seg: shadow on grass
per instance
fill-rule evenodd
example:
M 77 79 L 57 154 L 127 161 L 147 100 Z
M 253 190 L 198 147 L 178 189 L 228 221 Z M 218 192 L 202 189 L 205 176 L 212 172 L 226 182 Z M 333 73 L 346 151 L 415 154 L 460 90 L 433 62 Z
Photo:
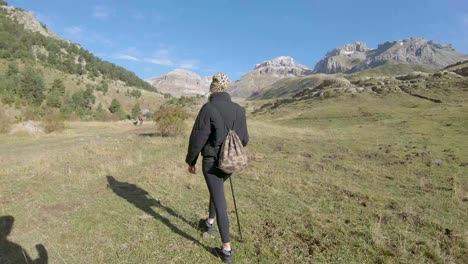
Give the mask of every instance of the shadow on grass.
M 148 132 L 144 133 L 138 133 L 137 135 L 141 137 L 160 137 L 161 135 L 160 133 L 152 132 Z
M 186 218 L 182 216 L 172 209 L 164 205 L 159 201 L 151 197 L 147 191 L 137 186 L 137 185 L 125 182 L 121 182 L 117 180 L 112 176 L 106 176 L 108 183 L 108 187 L 117 195 L 126 200 L 133 205 L 146 213 L 150 215 L 155 219 L 160 221 L 168 227 L 175 233 L 187 239 L 202 247 L 206 250 L 211 253 L 210 248 L 206 246 L 201 243 L 196 239 L 190 235 L 181 230 L 169 221 L 170 220 L 156 212 L 152 207 L 156 207 L 165 211 L 171 215 L 183 221 L 192 227 L 196 228 L 196 224 L 187 220 Z
M 14 216 L 0 216 L 0 263 L 31 264 L 48 264 L 48 254 L 45 248 L 41 243 L 35 246 L 38 252 L 39 257 L 33 261 L 29 255 L 28 255 L 27 251 L 17 244 L 8 240 L 7 238 L 11 232 L 13 228 L 14 222 Z

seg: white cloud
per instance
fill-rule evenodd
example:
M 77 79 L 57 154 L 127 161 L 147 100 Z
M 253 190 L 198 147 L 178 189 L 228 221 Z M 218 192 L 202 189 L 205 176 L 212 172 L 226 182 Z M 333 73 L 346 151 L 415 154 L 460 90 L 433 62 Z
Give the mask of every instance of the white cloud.
M 140 61 L 139 59 L 131 55 L 125 54 L 116 54 L 114 57 L 117 59 L 123 60 L 134 61 Z
M 195 70 L 199 68 L 198 65 L 198 61 L 194 60 L 183 60 L 185 61 L 181 61 L 178 63 L 178 67 L 184 69 Z
M 166 66 L 174 66 L 175 64 L 173 58 L 172 60 L 170 54 L 169 50 L 162 48 L 155 52 L 154 56 L 148 59 L 146 59 L 146 61 L 154 64 Z
M 155 59 L 149 59 L 145 60 L 147 61 L 154 64 L 166 66 L 173 66 L 174 64 L 171 60 L 167 59 L 157 59 L 153 58 Z
M 77 26 L 72 26 L 74 27 L 68 27 L 64 29 L 65 33 L 68 38 L 78 39 L 82 37 L 83 35 L 83 29 L 81 27 Z
M 137 62 L 142 61 L 138 58 L 140 57 L 140 53 L 135 47 L 131 47 L 122 51 L 115 53 L 112 57 L 116 59 L 122 60 L 133 61 Z
M 114 12 L 113 10 L 107 7 L 103 6 L 94 6 L 93 9 L 93 17 L 97 18 L 95 19 L 106 20 L 112 16 Z

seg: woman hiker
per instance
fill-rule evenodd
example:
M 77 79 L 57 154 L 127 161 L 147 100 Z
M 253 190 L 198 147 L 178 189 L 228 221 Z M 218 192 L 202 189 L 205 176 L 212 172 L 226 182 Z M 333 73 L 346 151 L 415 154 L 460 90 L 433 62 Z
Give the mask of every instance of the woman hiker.
M 213 230 L 214 222 L 216 218 L 221 239 L 223 243 L 222 247 L 213 249 L 213 253 L 227 263 L 231 263 L 233 252 L 231 248 L 229 233 L 229 222 L 226 202 L 224 190 L 224 183 L 231 175 L 223 172 L 217 168 L 217 164 L 221 146 L 228 133 L 227 126 L 235 131 L 241 140 L 244 146 L 248 143 L 249 139 L 247 128 L 245 110 L 237 104 L 231 101 L 230 95 L 226 92 L 228 87 L 229 81 L 227 76 L 222 73 L 214 74 L 210 89 L 210 95 L 209 100 L 201 109 L 197 117 L 191 133 L 188 151 L 185 162 L 189 165 L 188 170 L 191 174 L 196 174 L 196 170 L 195 166 L 200 152 L 203 157 L 202 166 L 203 174 L 210 194 L 209 205 L 209 214 L 207 218 L 200 220 L 199 225 L 201 231 L 211 234 Z

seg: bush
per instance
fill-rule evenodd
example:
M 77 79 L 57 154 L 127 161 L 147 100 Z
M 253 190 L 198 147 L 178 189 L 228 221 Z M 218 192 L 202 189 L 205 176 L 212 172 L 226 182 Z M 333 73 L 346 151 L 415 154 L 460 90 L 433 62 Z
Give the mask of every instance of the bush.
M 327 89 L 323 91 L 320 96 L 322 100 L 323 99 L 326 99 L 333 98 L 338 96 L 338 94 L 335 90 L 331 89 Z
M 120 112 L 121 110 L 121 106 L 120 102 L 116 99 L 114 98 L 111 103 L 110 108 L 109 106 L 109 111 L 114 114 Z
M 109 89 L 109 86 L 107 82 L 103 80 L 102 80 L 100 84 L 96 88 L 97 91 L 101 91 L 105 96 Z
M 165 137 L 172 136 L 177 136 L 183 134 L 185 127 L 184 121 L 189 117 L 189 114 L 181 108 L 176 107 L 172 106 L 162 106 L 158 111 L 153 114 L 153 119 L 156 123 L 157 127 L 157 131 L 159 132 L 161 136 Z
M 135 119 L 141 114 L 141 110 L 140 105 L 139 103 L 136 103 L 132 109 L 131 112 L 131 118 Z
M 3 109 L 0 108 L 0 134 L 9 132 L 10 129 L 12 124 L 13 123 L 11 118 L 6 115 Z
M 18 88 L 17 92 L 19 96 L 27 100 L 31 103 L 37 105 L 41 104 L 45 97 L 46 85 L 43 78 L 42 73 L 29 66 L 28 66 L 21 75 L 20 80 L 20 85 L 16 88 Z
M 136 89 L 135 89 L 131 91 L 130 94 L 131 97 L 140 98 L 142 95 L 141 91 Z
M 22 116 L 22 120 L 27 121 L 31 120 L 35 121 L 39 121 L 40 120 L 42 115 L 43 115 L 43 111 L 41 108 L 32 106 L 29 106 L 23 111 Z
M 64 119 L 63 115 L 57 110 L 51 110 L 44 116 L 43 121 L 43 125 L 46 133 L 50 133 L 63 130 L 65 128 Z
M 63 80 L 59 79 L 55 79 L 52 84 L 51 88 L 50 88 L 49 92 L 54 92 L 62 96 L 65 95 L 65 86 Z
M 98 106 L 94 115 L 94 119 L 98 121 L 117 121 L 121 119 L 121 117 L 110 113 L 105 110 L 104 109 L 102 104 L 100 103 Z
M 81 90 L 74 93 L 71 98 L 74 109 L 77 112 L 87 112 L 83 110 L 91 110 L 92 106 L 95 102 L 96 97 L 94 96 L 92 87 L 89 87 L 84 90 Z

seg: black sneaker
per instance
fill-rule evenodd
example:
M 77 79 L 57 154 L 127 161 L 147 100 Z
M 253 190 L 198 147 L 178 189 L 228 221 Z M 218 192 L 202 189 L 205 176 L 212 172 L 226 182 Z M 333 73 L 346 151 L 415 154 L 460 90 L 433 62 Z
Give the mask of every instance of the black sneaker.
M 207 220 L 208 219 L 200 219 L 198 226 L 199 229 L 204 233 L 206 233 L 210 235 L 213 233 L 213 225 L 215 224 L 209 224 Z
M 225 249 L 221 248 L 213 248 L 213 254 L 219 258 L 225 263 L 232 263 L 233 259 L 233 251 L 226 251 Z

